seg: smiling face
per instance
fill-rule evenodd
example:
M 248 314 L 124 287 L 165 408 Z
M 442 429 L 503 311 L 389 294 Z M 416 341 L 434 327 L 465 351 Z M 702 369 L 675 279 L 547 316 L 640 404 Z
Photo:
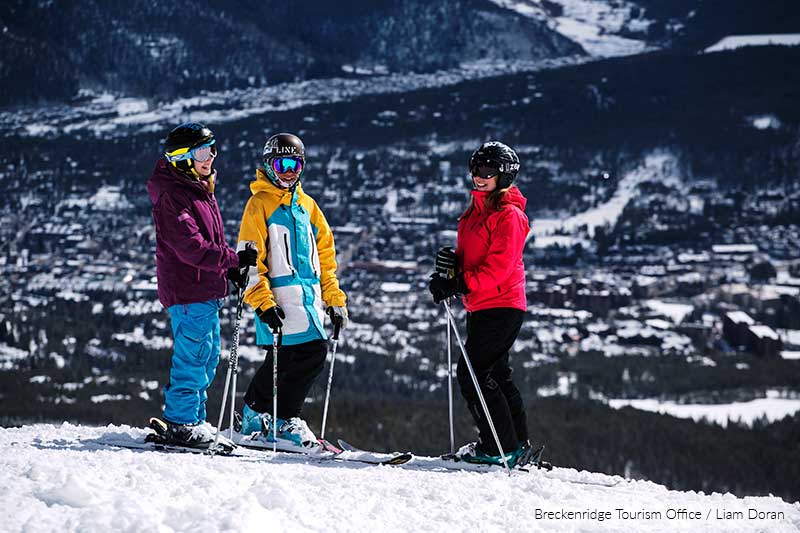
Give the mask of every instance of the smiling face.
M 497 181 L 498 175 L 486 177 L 474 176 L 472 177 L 474 186 L 476 190 L 480 191 L 489 192 L 494 191 L 497 187 Z
M 285 188 L 289 188 L 294 185 L 297 181 L 300 175 L 300 170 L 296 171 L 289 171 L 282 173 L 275 172 L 275 175 L 279 181 Z

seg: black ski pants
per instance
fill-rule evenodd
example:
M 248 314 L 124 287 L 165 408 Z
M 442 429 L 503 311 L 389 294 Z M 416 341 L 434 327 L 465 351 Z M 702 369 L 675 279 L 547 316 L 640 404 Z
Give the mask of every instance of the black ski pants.
M 494 308 L 467 313 L 467 336 L 465 348 L 471 362 L 501 444 L 505 453 L 511 452 L 528 439 L 527 419 L 523 400 L 512 379 L 512 370 L 509 365 L 509 352 L 519 333 L 523 321 L 524 311 L 511 308 Z M 490 455 L 499 455 L 496 444 L 462 354 L 458 362 L 457 376 L 462 394 L 472 415 L 479 432 L 479 449 Z
M 314 381 L 323 369 L 327 352 L 327 341 L 319 339 L 296 345 L 283 345 L 278 350 L 278 394 L 277 417 L 285 420 L 301 415 L 303 404 Z M 273 347 L 269 345 L 266 349 L 265 361 L 257 371 L 246 392 L 244 400 L 252 409 L 259 413 L 272 412 L 273 396 Z

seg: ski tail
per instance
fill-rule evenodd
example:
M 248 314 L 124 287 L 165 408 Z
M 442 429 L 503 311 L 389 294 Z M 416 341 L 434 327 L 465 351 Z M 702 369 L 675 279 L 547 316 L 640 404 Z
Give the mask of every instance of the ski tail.
M 339 439 L 337 441 L 342 451 L 337 457 L 338 459 L 349 460 L 384 465 L 399 465 L 404 464 L 410 461 L 414 458 L 413 454 L 406 452 L 380 453 L 363 450 L 354 446 L 343 440 Z

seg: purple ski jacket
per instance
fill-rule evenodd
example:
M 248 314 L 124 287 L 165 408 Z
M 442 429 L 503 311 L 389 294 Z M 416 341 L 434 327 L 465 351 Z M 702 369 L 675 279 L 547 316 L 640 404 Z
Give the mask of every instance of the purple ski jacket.
M 185 176 L 168 166 L 164 159 L 159 159 L 147 184 L 147 189 L 153 205 L 152 211 L 156 233 L 156 258 L 159 301 L 166 307 L 178 304 L 196 303 L 225 297 L 228 291 L 227 282 L 227 269 L 237 267 L 239 260 L 235 250 L 228 246 L 224 236 L 222 219 L 215 197 L 204 185 Z

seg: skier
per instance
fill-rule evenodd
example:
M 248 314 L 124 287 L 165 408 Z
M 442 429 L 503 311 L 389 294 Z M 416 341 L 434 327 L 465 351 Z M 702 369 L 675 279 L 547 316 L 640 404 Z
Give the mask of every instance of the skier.
M 214 441 L 215 428 L 206 421 L 207 390 L 215 376 L 220 350 L 220 329 L 218 313 L 228 289 L 228 273 L 256 264 L 257 251 L 251 249 L 237 252 L 226 244 L 221 216 L 214 194 L 217 173 L 214 167 L 217 151 L 214 135 L 210 129 L 199 123 L 184 123 L 171 130 L 166 138 L 164 157 L 159 159 L 147 184 L 147 189 L 153 205 L 152 213 L 156 232 L 156 258 L 159 300 L 169 312 L 174 342 L 169 381 L 165 389 L 164 420 L 166 424 L 165 436 L 171 443 L 194 447 L 206 447 Z
M 524 210 L 527 200 L 513 183 L 520 168 L 518 155 L 508 146 L 496 141 L 483 143 L 472 155 L 468 164 L 473 187 L 470 204 L 459 219 L 456 250 L 447 247 L 438 251 L 435 263 L 436 271 L 428 286 L 435 302 L 439 303 L 455 295 L 462 295 L 467 314 L 467 336 L 465 348 L 473 367 L 509 466 L 513 467 L 529 448 L 526 414 L 522 397 L 512 379 L 512 371 L 509 365 L 509 352 L 520 330 L 526 308 L 525 277 L 522 253 L 529 226 Z M 502 464 L 502 460 L 463 357 L 458 361 L 457 376 L 461 392 L 478 429 L 479 440 L 462 446 L 455 455 L 468 462 Z
M 327 351 L 327 337 L 323 326 L 324 314 L 328 315 L 334 327 L 345 328 L 348 320 L 345 294 L 338 285 L 333 234 L 319 206 L 302 188 L 300 182 L 306 163 L 304 143 L 296 136 L 287 132 L 270 136 L 263 149 L 263 168 L 256 169 L 256 179 L 251 184 L 252 195 L 245 208 L 239 234 L 239 248 L 247 241 L 256 241 L 259 250 L 258 265 L 252 271 L 244 300 L 255 310 L 256 344 L 266 347 L 265 361 L 253 377 L 244 398 L 241 433 L 262 441 L 283 446 L 313 449 L 319 446 L 316 436 L 300 416 L 303 404 L 312 384 L 323 368 Z M 282 343 L 278 351 L 277 420 L 273 420 L 273 332 L 277 332 Z

